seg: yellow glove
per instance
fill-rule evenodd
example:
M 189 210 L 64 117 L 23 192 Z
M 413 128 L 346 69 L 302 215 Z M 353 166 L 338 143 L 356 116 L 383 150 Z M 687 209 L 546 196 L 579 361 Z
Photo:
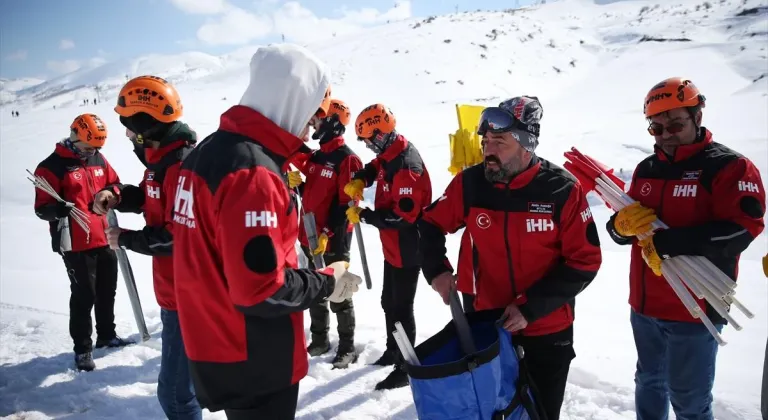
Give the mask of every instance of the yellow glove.
M 364 209 L 356 206 L 352 206 L 354 207 L 350 207 L 346 210 L 346 214 L 349 221 L 354 224 L 360 223 L 360 212 Z
M 288 180 L 289 188 L 293 189 L 294 188 L 300 185 L 303 181 L 301 177 L 301 175 L 299 171 L 290 171 L 292 172 L 288 172 Z
M 318 237 L 318 246 L 312 252 L 312 256 L 320 255 L 324 254 L 326 249 L 329 238 L 325 233 L 321 233 Z
M 635 202 L 630 205 L 625 207 L 619 211 L 614 220 L 614 227 L 619 234 L 626 237 L 635 236 L 652 230 L 651 224 L 658 219 L 657 218 L 653 209 L 641 206 L 639 202 Z
M 762 261 L 763 269 L 765 276 L 768 277 L 768 253 L 767 255 L 763 257 Z
M 639 244 L 642 248 L 643 258 L 647 264 L 654 274 L 658 276 L 662 276 L 661 265 L 662 261 L 657 252 L 655 246 L 653 242 L 653 237 L 650 237 L 640 241 Z
M 362 194 L 365 187 L 365 183 L 361 180 L 355 179 L 346 184 L 344 188 L 344 193 L 354 200 L 362 200 L 363 198 Z M 349 212 L 346 213 L 349 214 Z

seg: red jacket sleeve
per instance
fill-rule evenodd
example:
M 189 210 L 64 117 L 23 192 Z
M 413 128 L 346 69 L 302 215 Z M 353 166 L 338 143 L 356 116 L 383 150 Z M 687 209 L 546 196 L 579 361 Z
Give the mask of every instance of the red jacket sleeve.
M 408 169 L 401 169 L 394 175 L 391 187 L 391 193 L 394 205 L 391 209 L 378 209 L 374 210 L 366 209 L 361 211 L 360 218 L 366 223 L 373 225 L 380 229 L 396 229 L 410 226 L 415 224 L 423 209 L 428 203 L 423 203 L 425 193 L 422 189 L 422 185 L 421 174 Z
M 732 258 L 740 255 L 764 229 L 765 193 L 759 171 L 750 160 L 742 157 L 735 160 L 719 171 L 712 182 L 713 221 L 694 226 L 673 228 L 657 231 L 654 235 L 654 244 L 659 255 L 665 257 L 673 257 L 679 255 L 698 255 L 710 258 Z
M 561 213 L 559 227 L 561 259 L 546 275 L 531 286 L 525 293 L 526 302 L 520 305 L 520 310 L 528 322 L 532 322 L 550 313 L 570 301 L 590 284 L 595 277 L 602 261 L 600 244 L 597 231 L 586 196 L 580 184 L 575 183 Z
M 46 192 L 34 186 L 35 190 L 35 196 L 34 209 L 37 216 L 41 219 L 51 222 L 63 216 L 59 211 L 60 205 L 58 201 Z M 33 174 L 39 176 L 49 183 L 53 190 L 61 195 L 60 180 L 50 170 L 43 166 L 38 166 Z
M 350 201 L 354 201 L 357 206 L 359 200 L 353 200 L 344 192 L 344 188 L 352 179 L 353 174 L 362 168 L 362 162 L 358 156 L 353 154 L 346 157 L 340 164 L 337 188 L 338 206 L 329 210 L 329 215 L 323 232 L 329 237 L 339 234 L 343 235 L 347 232 L 349 225 L 346 214 Z
M 333 276 L 306 269 L 293 269 L 286 265 L 286 255 L 295 251 L 293 243 L 286 243 L 282 226 L 297 225 L 295 206 L 290 212 L 290 195 L 281 178 L 263 167 L 240 170 L 230 174 L 222 180 L 213 199 L 216 244 L 223 261 L 223 270 L 227 280 L 231 302 L 241 311 L 250 316 L 274 317 L 304 310 L 332 293 L 334 285 Z
M 140 231 L 123 231 L 119 237 L 119 245 L 138 253 L 151 256 L 167 256 L 172 255 L 173 248 L 172 215 L 181 161 L 169 167 L 166 171 L 162 186 L 164 223 L 160 225 L 146 226 Z M 144 202 L 145 181 L 142 181 L 138 187 L 129 185 L 124 187 L 131 191 L 142 194 L 142 206 Z
M 445 244 L 445 234 L 455 232 L 464 225 L 463 180 L 463 171 L 453 178 L 441 197 L 425 208 L 417 224 L 421 238 L 420 245 L 423 261 L 422 269 L 425 277 L 430 285 L 434 278 L 445 272 L 453 273 L 453 268 L 447 257 L 447 250 Z

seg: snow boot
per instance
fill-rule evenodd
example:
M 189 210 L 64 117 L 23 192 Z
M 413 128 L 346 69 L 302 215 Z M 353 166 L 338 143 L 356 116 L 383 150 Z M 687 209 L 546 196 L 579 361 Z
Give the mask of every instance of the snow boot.
M 387 349 L 378 360 L 373 363 L 373 365 L 382 366 L 389 366 L 394 365 L 397 361 L 397 355 L 394 350 Z
M 332 361 L 333 369 L 346 369 L 350 363 L 355 363 L 358 359 L 358 355 L 355 349 L 353 344 L 348 342 L 342 342 L 338 347 L 336 355 Z
M 75 361 L 78 371 L 90 371 L 94 370 L 96 366 L 92 356 L 92 352 L 87 352 L 79 354 L 75 354 Z
M 387 390 L 399 388 L 404 387 L 409 385 L 409 379 L 403 365 L 397 364 L 395 368 L 385 379 L 375 385 L 375 390 Z
M 323 336 L 312 334 L 312 340 L 310 344 L 307 348 L 309 355 L 313 357 L 322 355 L 330 351 L 331 347 L 327 335 Z
M 113 337 L 114 338 L 106 339 L 98 338 L 94 347 L 98 349 L 106 347 L 111 348 L 123 347 L 129 345 L 135 344 L 135 341 L 123 339 L 117 336 Z

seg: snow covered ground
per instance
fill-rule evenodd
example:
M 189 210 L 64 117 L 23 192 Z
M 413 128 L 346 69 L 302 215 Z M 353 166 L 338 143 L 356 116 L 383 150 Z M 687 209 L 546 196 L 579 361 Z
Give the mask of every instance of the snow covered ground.
M 679 75 L 693 79 L 709 99 L 703 121 L 719 140 L 754 160 L 768 185 L 768 4 L 765 0 L 665 1 L 636 1 L 566 0 L 517 11 L 464 13 L 383 25 L 352 36 L 336 38 L 331 46 L 309 45 L 334 68 L 334 95 L 348 102 L 355 113 L 373 102 L 384 102 L 397 114 L 399 130 L 421 150 L 433 180 L 435 198 L 450 181 L 447 135 L 456 129 L 454 103 L 497 104 L 502 98 L 524 94 L 539 96 L 545 108 L 539 154 L 561 165 L 563 152 L 573 146 L 614 167 L 630 171 L 653 147 L 642 113 L 642 101 L 647 90 L 662 78 Z M 102 70 L 89 69 L 15 93 L 19 101 L 0 107 L 0 392 L 0 417 L 11 419 L 83 418 L 88 419 L 164 418 L 154 395 L 160 360 L 160 320 L 152 289 L 150 259 L 130 252 L 152 341 L 118 350 L 96 350 L 96 371 L 81 374 L 74 370 L 68 327 L 68 281 L 60 257 L 50 251 L 46 224 L 33 216 L 33 189 L 25 174 L 52 151 L 54 142 L 67 135 L 70 122 L 79 112 L 96 112 L 105 120 L 112 132 L 104 153 L 124 181 L 139 182 L 142 171 L 112 109 L 115 92 L 104 92 L 100 105 L 81 107 L 78 91 L 134 71 L 132 66 L 117 70 L 110 62 Z M 562 415 L 564 420 L 634 418 L 633 379 L 635 352 L 629 323 L 628 288 L 628 248 L 616 247 L 601 228 L 604 262 L 595 282 L 578 297 L 575 345 L 577 356 L 572 365 Z M 330 370 L 331 354 L 312 359 L 309 374 L 301 383 L 298 419 L 415 419 L 409 387 L 383 393 L 371 390 L 391 369 L 368 366 L 384 351 L 384 320 L 380 305 L 382 258 L 377 231 L 363 226 L 374 288 L 356 294 L 358 363 L 346 370 Z M 756 315 L 751 321 L 740 316 L 744 331 L 723 330 L 728 344 L 720 349 L 715 386 L 715 413 L 717 420 L 758 419 L 761 368 L 768 329 L 768 287 L 759 263 L 768 246 L 765 233 L 742 255 L 738 296 Z M 230 61 L 192 54 L 183 66 L 145 64 L 151 68 L 196 75 L 177 85 L 184 101 L 186 119 L 203 137 L 217 128 L 219 114 L 238 101 L 247 84 L 247 55 L 240 51 Z M 451 315 L 424 281 L 416 294 L 417 343 L 444 327 Z M 138 338 L 130 307 L 121 279 L 116 308 L 119 335 Z M 596 199 L 592 201 L 594 217 L 602 227 L 611 212 Z M 119 214 L 122 226 L 140 228 L 140 216 Z M 348 134 L 350 144 L 365 161 L 374 156 Z M 458 234 L 447 242 L 455 262 Z M 690 40 L 669 42 L 641 41 L 645 37 Z M 205 413 L 205 419 L 224 419 L 223 413 Z M 11 109 L 20 109 L 21 118 L 8 118 Z M 37 96 L 43 87 L 57 96 Z M 352 264 L 359 271 L 359 261 L 354 254 Z

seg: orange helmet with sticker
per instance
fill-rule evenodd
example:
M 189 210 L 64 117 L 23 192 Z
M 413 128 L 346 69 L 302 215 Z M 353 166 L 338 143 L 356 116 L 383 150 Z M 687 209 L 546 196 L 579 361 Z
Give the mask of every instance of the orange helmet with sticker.
M 355 120 L 355 131 L 358 138 L 365 139 L 370 139 L 379 133 L 384 134 L 389 134 L 395 131 L 396 125 L 396 119 L 393 113 L 384 104 L 379 103 L 369 106 L 362 110 Z
M 644 101 L 644 113 L 647 118 L 674 109 L 698 106 L 705 107 L 705 98 L 694 84 L 690 80 L 679 77 L 673 77 L 662 81 L 654 86 L 647 94 Z
M 142 112 L 149 115 L 158 121 L 165 123 L 169 123 L 179 120 L 183 114 L 183 106 L 179 95 L 174 86 L 160 77 L 146 75 L 133 78 L 125 84 L 118 95 L 117 105 L 114 109 L 121 117 L 130 117 Z
M 87 144 L 92 147 L 99 148 L 103 147 L 106 141 L 108 132 L 106 125 L 97 115 L 88 113 L 80 115 L 74 119 L 70 127 L 71 130 L 70 139 L 74 141 L 79 141 Z
M 343 126 L 347 126 L 349 123 L 351 118 L 351 114 L 349 108 L 344 101 L 337 99 L 331 99 L 326 119 L 336 115 L 339 121 Z

